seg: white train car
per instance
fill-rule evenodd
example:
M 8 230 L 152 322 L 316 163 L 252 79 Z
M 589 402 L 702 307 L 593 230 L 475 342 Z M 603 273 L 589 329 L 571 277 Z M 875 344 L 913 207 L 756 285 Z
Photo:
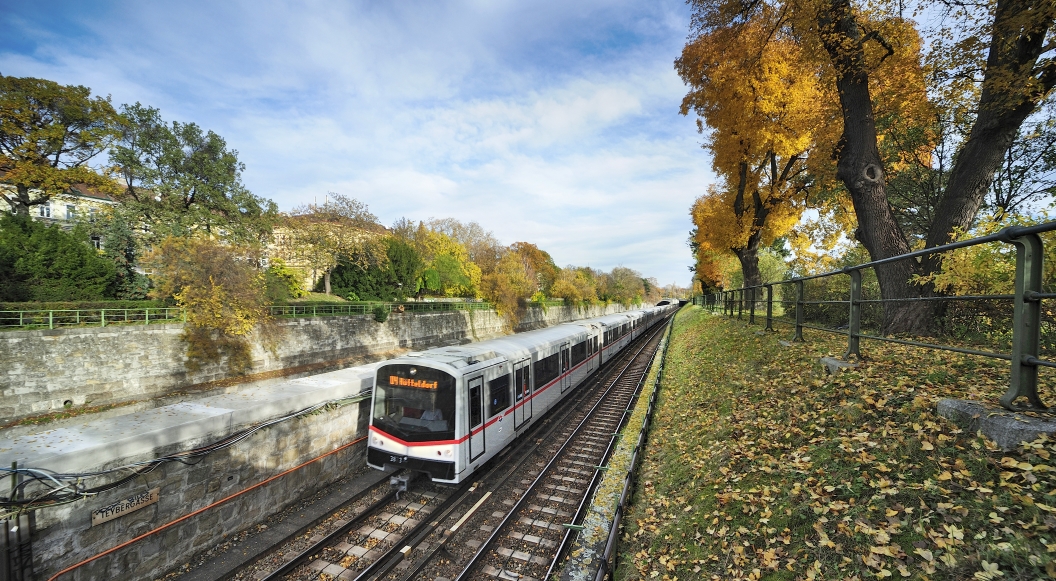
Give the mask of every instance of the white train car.
M 463 346 L 436 348 L 387 361 L 378 366 L 372 403 L 367 455 L 368 466 L 384 470 L 403 468 L 426 473 L 436 482 L 459 483 L 509 444 L 614 355 L 675 307 L 667 304 L 584 320 Z

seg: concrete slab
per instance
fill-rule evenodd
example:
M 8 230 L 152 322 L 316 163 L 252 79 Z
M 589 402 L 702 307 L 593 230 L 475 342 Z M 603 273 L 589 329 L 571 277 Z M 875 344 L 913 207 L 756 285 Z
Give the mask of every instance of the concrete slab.
M 826 369 L 827 373 L 834 374 L 842 370 L 858 367 L 856 363 L 846 361 L 831 357 L 822 357 L 819 361 Z
M 980 431 L 1005 451 L 1015 450 L 1023 443 L 1032 441 L 1042 434 L 1051 435 L 1056 434 L 1056 417 L 1038 417 L 1018 412 L 1013 412 L 999 406 L 968 400 L 944 399 L 937 404 L 937 411 L 940 416 L 949 419 L 970 432 Z
M 17 461 L 20 467 L 44 469 L 67 473 L 97 469 L 112 461 L 150 453 L 162 447 L 199 441 L 206 438 L 228 433 L 239 427 L 282 416 L 323 402 L 369 393 L 373 383 L 373 374 L 379 362 L 308 377 L 259 386 L 249 386 L 243 390 L 136 412 L 114 417 L 91 419 L 83 423 L 0 439 L 0 465 L 10 466 L 12 461 Z

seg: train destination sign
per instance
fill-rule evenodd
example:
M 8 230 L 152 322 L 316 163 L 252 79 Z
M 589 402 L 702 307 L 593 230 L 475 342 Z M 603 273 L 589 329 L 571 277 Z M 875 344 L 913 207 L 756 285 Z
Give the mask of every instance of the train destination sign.
M 158 502 L 160 495 L 160 488 L 155 488 L 138 494 L 116 502 L 92 512 L 92 518 L 91 527 L 104 523 Z
M 434 390 L 438 388 L 438 381 L 432 380 L 425 380 L 405 378 L 394 375 L 389 375 L 389 384 L 395 386 L 410 387 Z

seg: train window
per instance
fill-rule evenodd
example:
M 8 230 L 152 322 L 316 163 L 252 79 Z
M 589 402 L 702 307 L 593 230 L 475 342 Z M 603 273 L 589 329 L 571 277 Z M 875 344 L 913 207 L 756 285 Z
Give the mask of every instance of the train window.
M 534 363 L 534 373 L 535 377 L 534 384 L 534 389 L 539 390 L 553 380 L 557 378 L 560 372 L 559 355 L 556 353 Z
M 587 353 L 587 342 L 582 342 L 571 347 L 571 361 L 572 365 L 577 365 L 586 359 Z
M 529 378 L 529 367 L 525 366 L 516 370 L 515 377 L 515 386 L 516 400 L 520 401 L 524 398 L 530 395 Z
M 505 374 L 489 382 L 489 406 L 488 417 L 491 418 L 496 414 L 508 408 L 510 404 L 510 376 Z
M 377 373 L 374 397 L 373 425 L 382 430 L 406 441 L 421 441 L 454 439 L 455 389 L 455 378 L 441 371 L 415 365 L 393 364 L 380 367 Z
M 471 429 L 478 427 L 483 421 L 482 412 L 482 385 L 478 383 L 470 386 L 469 395 L 470 393 L 470 406 L 469 410 L 470 426 Z

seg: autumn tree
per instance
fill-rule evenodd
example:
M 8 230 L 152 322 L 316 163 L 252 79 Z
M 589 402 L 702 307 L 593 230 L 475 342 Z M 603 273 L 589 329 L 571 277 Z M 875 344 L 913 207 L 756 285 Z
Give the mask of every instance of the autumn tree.
M 343 261 L 365 267 L 384 263 L 386 250 L 383 241 L 384 229 L 364 203 L 350 197 L 330 192 L 322 205 L 313 203 L 299 206 L 283 218 L 276 233 L 276 253 L 292 266 L 307 268 L 313 273 L 313 279 L 322 276 L 325 294 L 331 294 L 331 272 Z
M 14 213 L 28 214 L 30 207 L 47 203 L 53 196 L 67 192 L 76 184 L 84 184 L 109 192 L 114 186 L 108 178 L 88 165 L 90 161 L 109 147 L 117 136 L 118 116 L 108 97 L 92 97 L 90 89 L 83 86 L 66 86 L 44 79 L 0 76 L 0 183 L 10 185 L 10 189 L 0 187 L 0 195 Z
M 854 234 L 875 261 L 908 252 L 913 245 L 893 212 L 889 190 L 892 169 L 881 152 L 880 138 L 884 116 L 876 113 L 878 98 L 893 79 L 914 77 L 922 59 L 913 24 L 901 15 L 901 6 L 863 5 L 847 0 L 793 0 L 747 3 L 736 1 L 711 2 L 700 0 L 694 2 L 694 26 L 704 30 L 716 28 L 736 29 L 751 21 L 772 30 L 792 30 L 812 63 L 825 65 L 820 77 L 834 87 L 843 128 L 834 150 L 836 174 L 851 198 L 858 226 Z M 934 202 L 933 217 L 922 239 L 925 248 L 946 244 L 955 232 L 969 228 L 991 186 L 994 174 L 1023 123 L 1049 93 L 1056 82 L 1056 62 L 1044 55 L 1052 50 L 1050 37 L 1056 6 L 1048 0 L 996 0 L 986 4 L 948 3 L 946 17 L 961 23 L 962 35 L 935 44 L 942 57 L 930 59 L 941 64 L 929 76 L 944 83 L 931 92 L 962 93 L 959 98 L 966 137 L 955 144 L 953 163 Z M 920 261 L 895 261 L 876 268 L 883 298 L 895 300 L 884 303 L 884 332 L 928 332 L 936 303 L 900 300 L 929 294 L 932 288 L 911 282 L 916 276 L 925 279 L 938 268 L 938 256 Z M 916 101 L 927 100 L 923 92 Z
M 216 362 L 225 356 L 230 370 L 243 373 L 250 368 L 252 345 L 249 334 L 268 319 L 265 276 L 255 267 L 259 262 L 255 247 L 227 245 L 217 240 L 197 235 L 189 237 L 170 237 L 162 241 L 144 260 L 152 270 L 155 286 L 150 293 L 156 298 L 173 298 L 186 312 L 186 324 L 182 335 L 187 345 L 187 368 L 197 371 L 203 363 Z
M 429 293 L 451 297 L 476 297 L 480 291 L 482 279 L 481 269 L 470 258 L 468 249 L 456 239 L 443 232 L 432 229 L 423 222 L 414 223 L 403 219 L 394 226 L 394 235 L 404 238 L 413 246 L 424 264 L 418 286 L 420 293 Z
M 814 75 L 802 73 L 798 44 L 792 39 L 753 22 L 737 27 L 722 27 L 701 30 L 686 46 L 674 66 L 691 89 L 682 102 L 681 113 L 697 112 L 699 130 L 708 136 L 704 147 L 710 151 L 721 185 L 711 187 L 695 202 L 692 212 L 697 250 L 705 255 L 733 252 L 740 262 L 746 285 L 761 285 L 757 252 L 793 226 L 804 208 L 805 195 L 811 182 L 807 169 L 807 159 L 820 118 L 816 104 L 819 96 Z
M 506 249 L 495 237 L 492 232 L 486 230 L 476 222 L 463 223 L 453 218 L 445 218 L 441 219 L 431 219 L 425 222 L 426 227 L 431 230 L 448 236 L 466 248 L 470 260 L 479 267 L 483 274 L 493 271 Z
M 110 160 L 116 167 L 124 183 L 119 199 L 147 228 L 145 237 L 150 245 L 172 235 L 185 236 L 197 231 L 237 243 L 260 243 L 268 236 L 277 217 L 277 208 L 274 202 L 254 195 L 241 183 L 241 174 L 246 167 L 238 159 L 238 150 L 229 149 L 224 139 L 212 131 L 203 131 L 196 123 L 164 122 L 157 109 L 137 104 L 123 106 L 121 112 L 120 138 L 110 152 Z
M 550 291 L 550 296 L 563 299 L 569 303 L 589 303 L 597 300 L 597 290 L 594 275 L 591 269 L 569 265 L 559 271 Z

